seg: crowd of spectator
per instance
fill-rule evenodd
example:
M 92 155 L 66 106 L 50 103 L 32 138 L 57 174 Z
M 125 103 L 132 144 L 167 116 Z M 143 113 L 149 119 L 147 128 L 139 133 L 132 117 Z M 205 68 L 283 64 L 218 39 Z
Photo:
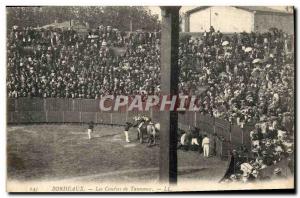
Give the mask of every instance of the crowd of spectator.
M 114 28 L 101 26 L 84 37 L 74 30 L 21 28 L 15 27 L 9 32 L 7 46 L 7 66 L 8 70 L 7 83 L 8 98 L 26 97 L 99 98 L 104 95 L 111 94 L 135 95 L 140 94 L 159 94 L 160 75 L 160 33 L 139 31 L 129 33 L 121 32 Z M 199 102 L 202 112 L 238 123 L 242 128 L 245 123 L 262 121 L 266 118 L 275 117 L 281 120 L 285 112 L 293 116 L 294 82 L 294 60 L 293 53 L 289 51 L 292 40 L 289 35 L 275 29 L 263 34 L 259 33 L 242 33 L 230 35 L 224 35 L 211 27 L 210 31 L 198 37 L 183 37 L 180 42 L 179 53 L 180 79 L 179 89 L 181 94 L 196 95 L 201 95 Z M 202 93 L 205 86 L 206 92 Z
M 197 93 L 203 91 L 203 87 L 208 86 L 208 88 L 200 98 L 201 111 L 215 117 L 226 119 L 233 124 L 238 124 L 242 129 L 248 124 L 255 124 L 255 128 L 251 133 L 251 155 L 243 162 L 242 158 L 236 158 L 235 170 L 240 170 L 229 176 L 226 181 L 249 181 L 263 178 L 263 170 L 269 167 L 276 167 L 274 170 L 274 176 L 282 176 L 281 169 L 275 166 L 283 159 L 290 162 L 289 167 L 293 169 L 292 161 L 293 157 L 294 127 L 294 63 L 293 50 L 291 50 L 291 37 L 283 32 L 276 29 L 272 29 L 268 32 L 263 34 L 257 33 L 248 33 L 233 34 L 231 37 L 225 36 L 220 32 L 214 30 L 212 26 L 210 31 L 204 33 L 203 37 L 199 38 L 188 38 L 185 42 L 181 42 L 179 52 L 180 56 L 181 76 L 182 77 L 180 87 L 183 92 L 187 94 Z M 240 153 L 247 153 L 246 149 Z
M 179 57 L 180 77 L 179 90 L 180 94 L 197 95 L 201 112 L 237 124 L 242 128 L 249 123 L 255 124 L 255 129 L 251 132 L 252 152 L 254 159 L 249 165 L 256 171 L 277 163 L 284 157 L 293 152 L 292 146 L 294 129 L 294 59 L 292 45 L 292 37 L 274 28 L 265 33 L 235 33 L 231 35 L 225 35 L 211 27 L 209 31 L 199 36 L 181 36 L 179 47 Z M 160 32 L 147 32 L 143 31 L 129 32 L 122 32 L 114 28 L 101 26 L 85 35 L 73 30 L 24 28 L 15 27 L 9 32 L 7 42 L 7 92 L 9 98 L 30 97 L 51 97 L 96 99 L 108 94 L 117 95 L 135 95 L 140 94 L 147 95 L 160 94 Z M 237 176 L 233 174 L 229 181 L 237 181 Z M 247 179 L 251 175 L 257 177 L 258 172 L 248 174 Z
M 111 94 L 133 95 L 140 94 L 159 94 L 160 86 L 160 33 L 139 31 L 129 33 L 121 32 L 114 28 L 101 26 L 84 37 L 74 30 L 21 28 L 15 27 L 8 33 L 7 52 L 7 89 L 9 98 L 31 97 L 99 98 L 104 95 Z M 230 35 L 224 35 L 212 28 L 199 37 L 183 37 L 180 42 L 179 51 L 180 80 L 179 89 L 181 94 L 199 95 L 199 102 L 202 112 L 237 123 L 242 127 L 247 123 L 263 121 L 267 118 L 275 117 L 281 121 L 286 113 L 294 115 L 294 61 L 293 52 L 290 51 L 292 39 L 284 32 L 273 29 L 266 33 L 242 33 Z M 207 90 L 203 93 L 204 86 Z
M 222 181 L 227 182 L 254 182 L 258 180 L 281 179 L 286 178 L 294 174 L 294 141 L 293 136 L 286 131 L 282 130 L 278 127 L 278 121 L 273 121 L 272 125 L 268 125 L 267 123 L 260 124 L 256 124 L 254 130 L 250 132 L 251 144 L 251 153 L 247 152 L 245 148 L 233 151 L 232 158 L 233 162 L 228 172 Z
M 20 28 L 16 27 L 9 33 L 7 45 L 7 64 L 8 68 L 7 85 L 8 97 L 12 98 L 25 97 L 45 97 L 88 98 L 99 98 L 104 95 L 111 94 L 135 95 L 141 92 L 150 94 L 154 94 L 159 84 L 159 33 L 150 33 L 141 31 L 128 34 L 119 31 L 109 26 L 107 27 L 100 26 L 97 30 L 92 31 L 87 35 L 83 36 L 73 30 L 49 29 Z
M 265 34 L 255 33 L 245 33 L 235 34 L 230 37 L 214 31 L 212 27 L 210 32 L 204 33 L 202 38 L 193 38 L 181 43 L 179 51 L 180 55 L 181 77 L 182 77 L 180 87 L 185 93 L 191 94 L 196 92 L 203 87 L 209 85 L 206 93 L 202 94 L 201 103 L 203 112 L 237 123 L 241 126 L 256 121 L 263 120 L 267 117 L 280 116 L 287 112 L 293 114 L 294 82 L 294 70 L 293 53 L 289 52 L 289 36 L 275 29 Z

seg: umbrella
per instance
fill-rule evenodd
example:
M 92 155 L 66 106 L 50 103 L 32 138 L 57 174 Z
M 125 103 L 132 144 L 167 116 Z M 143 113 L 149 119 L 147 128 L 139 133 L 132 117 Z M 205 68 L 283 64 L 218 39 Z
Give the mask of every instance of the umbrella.
M 272 121 L 277 119 L 277 117 L 276 116 L 272 116 L 268 118 L 270 119 L 268 120 Z
M 102 46 L 106 46 L 107 44 L 104 40 L 102 43 Z
M 260 70 L 259 68 L 254 68 L 251 74 L 253 75 L 257 74 Z
M 90 39 L 94 39 L 100 37 L 97 35 L 91 35 L 87 37 Z
M 267 68 L 271 67 L 271 64 L 267 64 L 266 67 Z
M 249 52 L 253 50 L 252 49 L 251 47 L 247 47 L 245 50 L 245 52 Z
M 259 58 L 255 59 L 254 59 L 252 63 L 254 64 L 262 62 L 261 61 L 261 59 L 257 59 Z
M 222 46 L 225 46 L 229 44 L 229 42 L 228 41 L 224 41 L 223 43 L 222 41 Z
M 193 36 L 190 38 L 190 39 L 194 41 L 198 39 L 197 38 Z
M 126 48 L 120 47 L 112 47 L 111 49 L 114 55 L 117 56 L 123 56 L 126 52 Z
M 223 72 L 219 74 L 219 77 L 228 77 L 228 75 L 224 72 Z
M 141 90 L 140 93 L 146 95 L 147 93 L 147 91 L 145 90 Z
M 128 67 L 130 66 L 126 65 L 122 67 L 122 69 L 127 70 L 130 68 Z
M 260 121 L 262 121 L 263 122 L 267 120 L 267 117 L 264 115 L 260 117 Z

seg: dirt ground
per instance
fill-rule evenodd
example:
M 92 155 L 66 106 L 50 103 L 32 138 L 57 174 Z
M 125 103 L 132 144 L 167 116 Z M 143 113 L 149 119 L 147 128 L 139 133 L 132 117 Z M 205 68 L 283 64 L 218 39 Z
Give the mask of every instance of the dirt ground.
M 126 143 L 124 140 L 123 127 L 97 125 L 95 127 L 92 140 L 88 140 L 87 129 L 87 125 L 68 124 L 62 125 L 46 124 L 44 125 L 20 125 L 7 127 L 7 171 L 9 180 L 69 180 L 67 179 L 82 181 L 107 181 L 111 182 L 118 181 L 138 181 L 142 180 L 153 181 L 158 180 L 159 152 L 159 145 L 148 147 L 144 144 L 140 144 L 136 139 L 137 134 L 135 129 L 131 129 L 129 132 L 131 143 Z M 227 167 L 227 161 L 223 161 L 216 157 L 205 158 L 196 151 L 184 151 L 178 150 L 178 179 L 183 181 L 193 179 L 209 179 L 217 181 L 223 176 Z

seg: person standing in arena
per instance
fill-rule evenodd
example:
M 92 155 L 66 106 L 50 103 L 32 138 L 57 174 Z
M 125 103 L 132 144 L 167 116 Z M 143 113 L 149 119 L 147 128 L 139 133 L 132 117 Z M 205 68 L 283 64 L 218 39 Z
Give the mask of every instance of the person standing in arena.
M 195 127 L 191 130 L 192 141 L 191 139 L 191 145 L 195 145 L 199 146 L 198 140 L 199 134 L 199 128 Z
M 204 137 L 202 141 L 202 145 L 204 157 L 209 157 L 209 145 L 210 141 L 208 137 L 206 136 L 208 135 L 204 135 Z
M 132 125 L 130 122 L 126 122 L 125 129 L 124 130 L 125 138 L 127 143 L 130 143 L 128 132 L 130 128 Z
M 185 151 L 188 151 L 187 136 L 187 132 L 183 130 L 181 132 L 180 140 L 180 144 L 178 148 L 182 148 L 184 152 Z
M 88 131 L 88 138 L 91 139 L 92 137 L 92 133 L 94 128 L 94 124 L 92 120 L 89 124 Z

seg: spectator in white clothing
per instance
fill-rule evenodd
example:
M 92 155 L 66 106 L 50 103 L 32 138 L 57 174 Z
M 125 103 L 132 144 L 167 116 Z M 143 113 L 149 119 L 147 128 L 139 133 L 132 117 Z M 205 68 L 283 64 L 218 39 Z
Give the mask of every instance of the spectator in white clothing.
M 209 145 L 210 141 L 208 137 L 206 136 L 208 135 L 204 135 L 204 137 L 202 141 L 202 145 L 204 156 L 205 157 L 209 157 Z

